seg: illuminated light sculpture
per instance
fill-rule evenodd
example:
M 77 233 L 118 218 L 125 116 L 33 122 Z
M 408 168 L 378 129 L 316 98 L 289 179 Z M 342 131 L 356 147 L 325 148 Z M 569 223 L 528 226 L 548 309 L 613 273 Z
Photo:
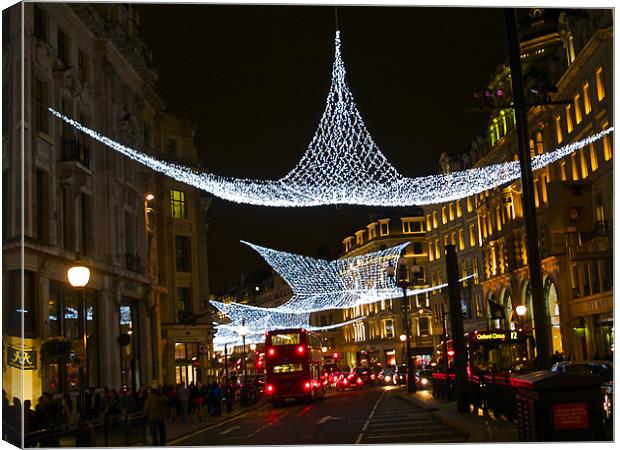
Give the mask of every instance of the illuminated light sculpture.
M 514 161 L 451 173 L 412 178 L 401 175 L 389 162 L 374 142 L 363 121 L 345 79 L 346 73 L 340 50 L 340 34 L 336 31 L 335 44 L 335 58 L 332 71 L 332 81 L 322 118 L 308 148 L 295 168 L 278 180 L 239 179 L 197 172 L 190 168 L 163 161 L 114 141 L 50 108 L 50 112 L 89 136 L 118 152 L 174 179 L 210 193 L 223 199 L 239 203 L 280 207 L 302 207 L 338 204 L 381 206 L 407 206 L 443 203 L 476 194 L 502 185 L 520 178 L 519 161 Z M 609 128 L 601 132 L 553 151 L 532 158 L 532 170 L 540 169 L 599 139 L 614 128 Z
M 395 267 L 403 249 L 410 244 L 405 243 L 386 249 L 362 255 L 329 261 L 276 250 L 244 242 L 258 252 L 292 289 L 294 295 L 280 306 L 268 308 L 244 304 L 209 301 L 214 307 L 229 318 L 231 322 L 220 327 L 214 339 L 218 344 L 237 342 L 236 330 L 243 321 L 249 327 L 250 333 L 254 336 L 273 329 L 292 328 L 305 328 L 311 330 L 335 328 L 352 322 L 344 322 L 328 327 L 312 327 L 309 323 L 310 314 L 318 311 L 350 308 L 383 300 L 402 298 L 402 289 L 397 286 L 393 277 L 388 276 L 386 269 L 390 264 Z M 447 283 L 439 286 L 407 290 L 407 296 L 425 293 L 435 289 L 446 287 Z M 460 281 L 473 277 L 471 274 Z

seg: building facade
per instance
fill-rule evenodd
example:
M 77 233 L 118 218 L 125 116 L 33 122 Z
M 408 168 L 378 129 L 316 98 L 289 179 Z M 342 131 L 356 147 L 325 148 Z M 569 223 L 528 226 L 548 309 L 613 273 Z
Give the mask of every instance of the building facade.
M 613 353 L 612 233 L 613 179 L 612 134 L 533 174 L 535 204 L 542 265 L 547 327 L 552 350 L 574 359 L 600 358 Z M 571 143 L 610 127 L 613 122 L 612 98 L 612 24 L 610 11 L 585 11 L 573 14 L 556 10 L 531 9 L 521 20 L 521 55 L 528 100 L 533 105 L 528 112 L 529 151 L 533 157 Z M 430 272 L 442 271 L 445 278 L 445 243 L 456 243 L 458 259 L 464 273 L 474 273 L 473 283 L 463 288 L 466 330 L 523 328 L 535 338 L 536 334 L 533 318 L 520 180 L 463 200 L 467 207 L 463 217 L 455 217 L 456 236 L 462 230 L 466 241 L 477 241 L 478 245 L 470 246 L 452 238 L 450 210 L 454 204 L 432 206 L 425 209 L 427 220 L 440 222 L 437 233 L 430 233 L 429 248 L 439 247 L 439 258 L 430 264 Z M 493 107 L 485 142 L 473 145 L 470 151 L 444 159 L 462 168 L 484 166 L 518 159 L 516 148 L 513 109 Z M 510 99 L 510 69 L 501 65 L 487 88 L 492 92 L 500 91 Z M 519 304 L 527 307 L 526 316 L 521 320 L 514 311 Z M 445 304 L 446 298 L 438 292 L 431 300 L 434 305 Z M 499 319 L 491 315 L 491 308 L 504 310 Z M 444 171 L 451 168 L 441 164 Z
M 180 321 L 175 309 L 183 295 L 184 310 L 201 311 L 201 298 L 208 298 L 208 281 L 201 264 L 206 264 L 205 215 L 208 202 L 187 186 L 178 186 L 84 136 L 55 118 L 46 110 L 49 106 L 127 145 L 147 148 L 151 153 L 190 162 L 196 160 L 192 126 L 168 114 L 153 87 L 157 75 L 152 66 L 150 54 L 138 35 L 139 16 L 131 5 L 28 3 L 24 6 L 24 48 L 21 42 L 21 4 L 3 12 L 3 99 L 3 309 L 3 383 L 8 395 L 35 401 L 43 391 L 56 392 L 78 390 L 78 366 L 83 365 L 87 375 L 87 387 L 134 388 L 173 379 L 174 364 L 170 364 L 169 340 L 185 342 L 169 331 Z M 79 292 L 69 286 L 66 273 L 78 256 L 91 271 L 90 281 L 82 293 L 86 296 L 87 355 L 84 360 L 79 322 L 82 317 Z M 67 360 L 41 361 L 41 347 L 45 341 L 61 335 L 72 344 Z M 180 253 L 177 236 L 184 236 L 192 258 L 190 272 L 165 265 Z M 177 219 L 173 210 L 173 192 L 185 192 L 187 217 Z M 170 140 L 179 139 L 179 156 L 170 151 Z M 207 335 L 201 331 L 195 337 L 208 347 Z M 22 124 L 20 102 L 22 86 L 24 94 L 24 120 Z M 14 358 L 31 361 L 28 367 L 13 363 Z M 24 57 L 24 86 L 20 83 L 22 53 Z M 180 287 L 191 289 L 189 294 L 178 291 Z

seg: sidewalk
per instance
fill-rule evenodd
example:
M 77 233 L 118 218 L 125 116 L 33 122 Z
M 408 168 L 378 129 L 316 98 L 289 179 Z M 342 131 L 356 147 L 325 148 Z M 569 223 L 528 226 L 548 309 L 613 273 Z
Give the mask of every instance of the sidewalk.
M 518 442 L 518 433 L 516 424 L 508 421 L 501 417 L 497 418 L 490 415 L 486 416 L 477 416 L 472 413 L 458 413 L 455 402 L 447 402 L 435 399 L 432 395 L 432 391 L 428 390 L 421 390 L 409 395 L 406 390 L 397 393 L 398 396 L 424 410 L 429 412 L 436 420 L 453 429 L 468 436 L 468 442 Z

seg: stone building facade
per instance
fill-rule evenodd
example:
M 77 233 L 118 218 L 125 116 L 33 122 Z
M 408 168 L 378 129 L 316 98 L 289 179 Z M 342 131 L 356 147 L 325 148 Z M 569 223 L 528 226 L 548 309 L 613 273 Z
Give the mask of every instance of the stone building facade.
M 78 322 L 82 316 L 78 293 L 68 285 L 66 270 L 79 256 L 92 273 L 85 291 L 87 307 L 87 387 L 133 388 L 174 379 L 173 353 L 164 351 L 172 341 L 186 342 L 172 331 L 178 325 L 179 294 L 184 296 L 184 310 L 202 311 L 202 299 L 208 299 L 206 269 L 205 216 L 209 201 L 187 186 L 179 186 L 91 140 L 55 119 L 46 109 L 50 106 L 118 141 L 193 165 L 198 157 L 192 142 L 193 126 L 167 113 L 153 86 L 158 75 L 152 66 L 150 53 L 139 37 L 139 16 L 130 4 L 101 4 L 24 3 L 24 48 L 21 42 L 21 3 L 3 12 L 3 73 L 3 252 L 3 386 L 9 395 L 35 401 L 43 391 L 77 390 L 79 380 L 77 373 L 82 358 Z M 41 343 L 53 336 L 63 336 L 71 341 L 72 351 L 65 365 L 40 362 Z M 185 236 L 192 270 L 180 272 L 165 263 L 180 258 L 176 236 Z M 178 220 L 171 215 L 173 191 L 184 192 L 187 216 Z M 9 356 L 21 351 L 21 344 L 33 366 L 23 369 L 10 363 Z M 205 326 L 191 328 L 192 341 L 200 341 L 207 359 L 208 337 Z M 20 102 L 22 86 L 24 94 L 24 120 L 22 124 Z M 24 86 L 21 82 L 21 54 L 24 58 Z M 122 335 L 129 336 L 129 345 L 120 344 Z M 178 155 L 169 147 L 176 138 Z M 178 287 L 190 288 L 187 296 Z M 147 202 L 148 193 L 156 196 Z

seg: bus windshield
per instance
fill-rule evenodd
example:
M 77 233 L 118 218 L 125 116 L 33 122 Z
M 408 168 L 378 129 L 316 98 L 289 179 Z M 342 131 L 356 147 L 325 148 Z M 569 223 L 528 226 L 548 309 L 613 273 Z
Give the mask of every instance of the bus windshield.
M 290 332 L 292 333 L 280 333 L 271 335 L 271 345 L 274 346 L 295 345 L 300 343 L 300 333 Z

